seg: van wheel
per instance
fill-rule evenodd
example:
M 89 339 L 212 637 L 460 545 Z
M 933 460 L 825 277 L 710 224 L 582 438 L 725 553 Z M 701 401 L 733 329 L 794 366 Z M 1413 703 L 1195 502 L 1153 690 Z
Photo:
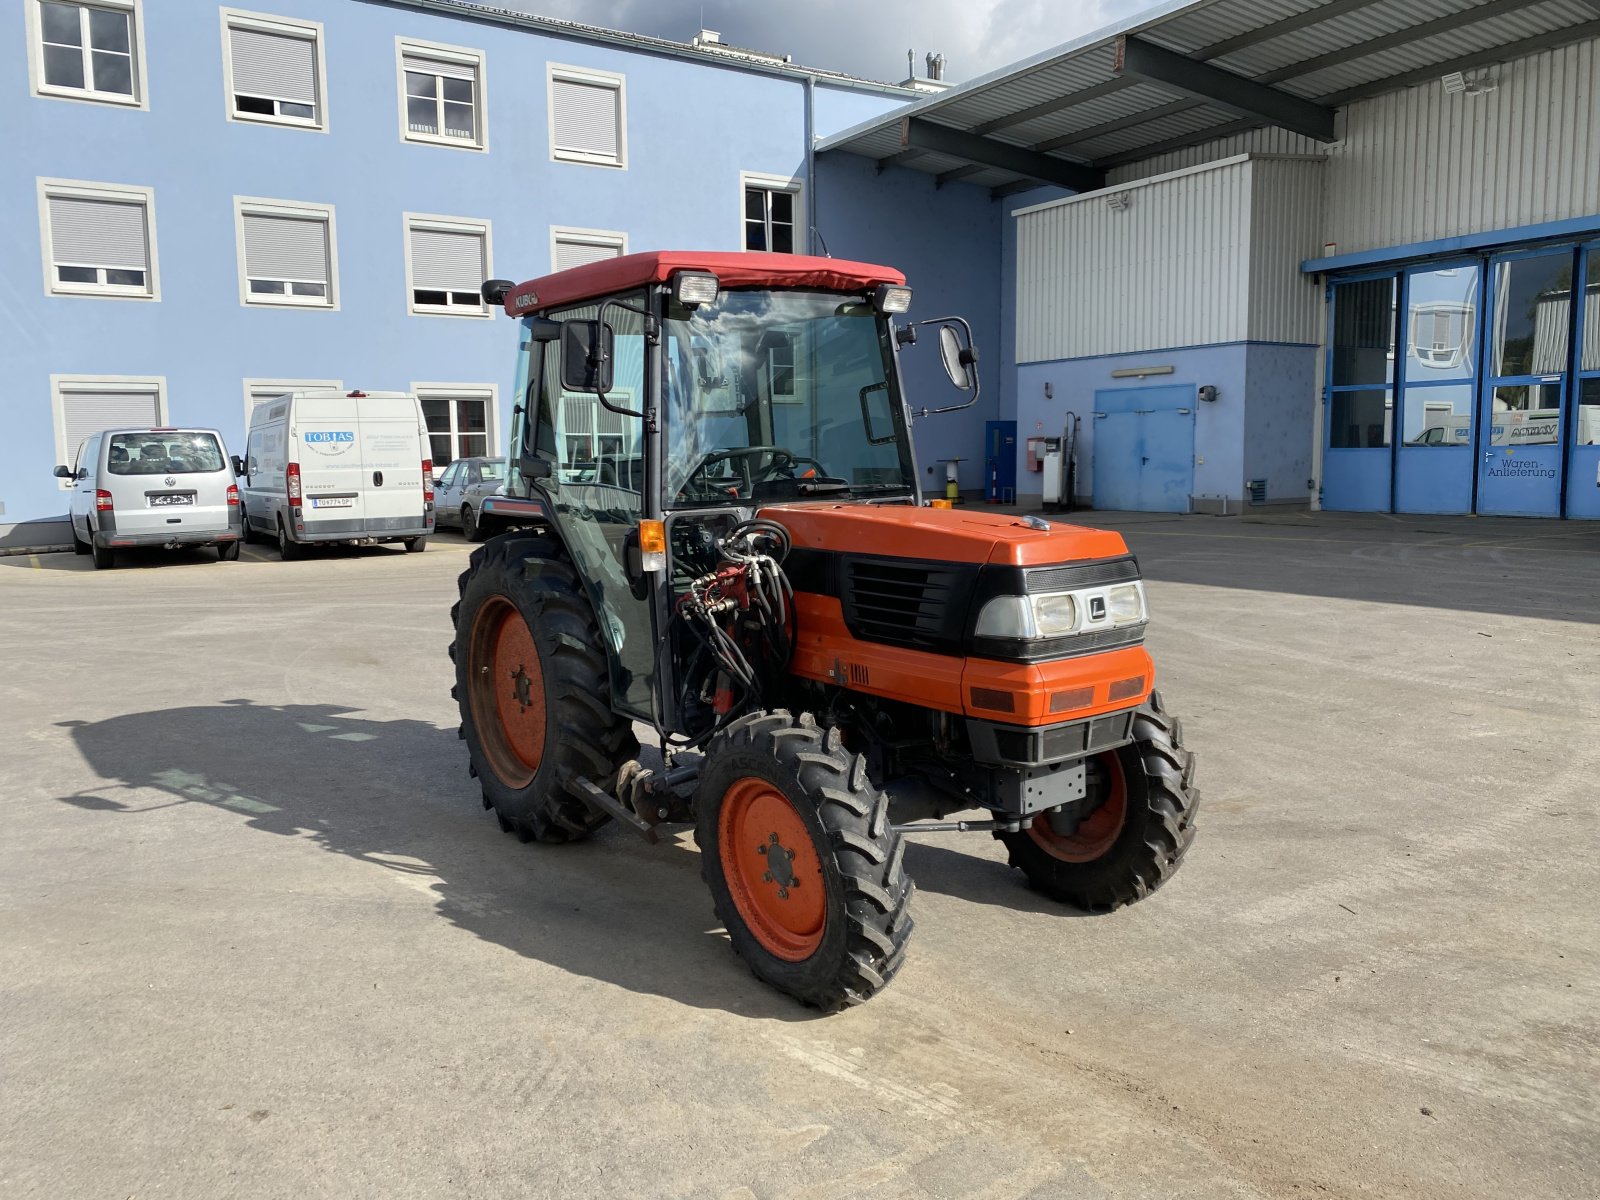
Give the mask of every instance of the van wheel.
M 80 539 L 78 536 L 75 525 L 70 525 L 71 536 L 72 538 L 73 550 L 76 555 L 88 555 L 91 550 L 91 546 Z
M 404 540 L 405 550 L 409 553 L 419 553 L 425 551 L 427 544 L 427 537 L 423 537 L 409 538 Z
M 114 568 L 115 564 L 114 552 L 108 547 L 104 547 L 98 544 L 91 544 L 94 566 L 97 570 Z
M 257 540 L 251 525 L 248 512 L 241 506 L 242 535 L 242 539 L 245 544 L 252 544 Z
M 480 542 L 484 540 L 486 535 L 480 525 L 476 512 L 468 505 L 463 505 L 460 514 L 461 524 L 464 538 L 470 542 Z
M 285 561 L 293 561 L 301 559 L 304 554 L 304 547 L 292 540 L 283 521 L 280 516 L 277 526 L 278 547 L 281 559 Z
M 227 542 L 219 543 L 217 547 L 219 561 L 228 562 L 239 560 L 242 544 L 239 540 Z

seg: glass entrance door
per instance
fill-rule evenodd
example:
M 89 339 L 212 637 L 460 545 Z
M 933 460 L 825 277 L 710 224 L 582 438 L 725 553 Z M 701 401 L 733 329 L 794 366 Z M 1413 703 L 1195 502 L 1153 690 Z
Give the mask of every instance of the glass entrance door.
M 1402 339 L 1400 432 L 1396 448 L 1394 510 L 1401 513 L 1465 514 L 1471 512 L 1474 471 L 1473 427 L 1481 274 L 1477 259 L 1451 263 L 1439 263 L 1411 269 L 1402 276 Z
M 1564 401 L 1567 393 L 1575 259 L 1572 246 L 1499 256 L 1490 262 L 1485 380 L 1481 391 L 1477 510 L 1485 515 L 1560 516 Z
M 1569 517 L 1600 518 L 1600 242 L 1585 248 L 1582 256 L 1582 275 L 1579 288 L 1580 306 L 1576 327 L 1581 331 L 1577 356 L 1578 378 L 1574 387 L 1573 421 L 1570 430 L 1571 449 L 1566 478 L 1566 513 Z
M 1331 318 L 1326 396 L 1327 423 L 1322 502 L 1326 508 L 1348 511 L 1390 511 L 1392 503 L 1392 465 L 1391 450 L 1395 369 L 1396 276 L 1386 275 L 1337 282 L 1330 288 Z

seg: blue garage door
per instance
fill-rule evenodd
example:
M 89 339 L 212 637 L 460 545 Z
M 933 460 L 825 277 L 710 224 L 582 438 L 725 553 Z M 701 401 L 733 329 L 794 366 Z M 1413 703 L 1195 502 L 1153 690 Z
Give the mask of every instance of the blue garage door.
M 1105 389 L 1095 393 L 1095 420 L 1093 430 L 1093 500 L 1095 508 L 1105 510 L 1187 512 L 1193 485 L 1195 388 L 1189 384 L 1149 388 Z

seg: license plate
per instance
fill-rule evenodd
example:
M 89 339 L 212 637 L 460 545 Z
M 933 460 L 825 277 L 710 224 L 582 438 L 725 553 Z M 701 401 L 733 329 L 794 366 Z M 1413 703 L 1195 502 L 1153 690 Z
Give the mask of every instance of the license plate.
M 314 508 L 348 508 L 353 507 L 355 497 L 343 496 L 336 497 L 311 497 L 311 503 Z
M 175 494 L 153 495 L 148 497 L 149 505 L 153 507 L 182 506 L 192 506 L 195 502 L 195 496 L 192 492 L 185 494 Z

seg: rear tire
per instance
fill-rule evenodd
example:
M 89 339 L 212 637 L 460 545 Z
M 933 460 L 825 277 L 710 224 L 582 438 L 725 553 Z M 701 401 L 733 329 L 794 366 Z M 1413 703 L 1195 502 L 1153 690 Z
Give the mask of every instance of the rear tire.
M 404 546 L 407 553 L 419 553 L 425 551 L 427 544 L 427 538 L 424 536 L 414 538 L 404 539 Z
M 237 561 L 240 557 L 242 542 L 236 540 L 228 542 L 218 543 L 217 548 L 219 561 L 226 562 Z
M 289 534 L 285 523 L 281 517 L 277 521 L 277 536 L 278 548 L 282 561 L 295 561 L 304 557 L 305 550 L 302 544 L 295 542 Z
M 887 797 L 869 780 L 864 757 L 846 752 L 837 729 L 822 730 L 808 713 L 797 718 L 779 710 L 742 717 L 710 742 L 696 795 L 697 839 L 716 914 L 727 929 L 733 947 L 758 978 L 806 1003 L 830 1012 L 862 1002 L 884 988 L 899 970 L 913 925 L 908 908 L 914 888 L 903 867 L 904 844 L 889 822 Z
M 1054 834 L 1044 813 L 1038 816 L 1029 830 L 994 835 L 1007 846 L 1011 865 L 1023 871 L 1032 886 L 1052 898 L 1089 912 L 1108 912 L 1148 896 L 1175 873 L 1194 838 L 1200 793 L 1193 783 L 1195 758 L 1181 743 L 1181 723 L 1167 713 L 1157 692 L 1135 713 L 1132 744 L 1102 754 L 1089 766 L 1099 777 L 1105 800 L 1086 816 L 1071 836 Z
M 469 772 L 479 779 L 485 805 L 494 809 L 503 829 L 526 841 L 565 842 L 585 837 L 610 819 L 570 793 L 566 781 L 580 777 L 609 790 L 619 767 L 639 751 L 631 721 L 611 710 L 608 658 L 594 612 L 563 546 L 553 539 L 518 532 L 498 536 L 474 551 L 458 583 L 460 599 L 450 612 L 456 636 L 448 651 L 457 668 L 454 688 L 470 759 Z

